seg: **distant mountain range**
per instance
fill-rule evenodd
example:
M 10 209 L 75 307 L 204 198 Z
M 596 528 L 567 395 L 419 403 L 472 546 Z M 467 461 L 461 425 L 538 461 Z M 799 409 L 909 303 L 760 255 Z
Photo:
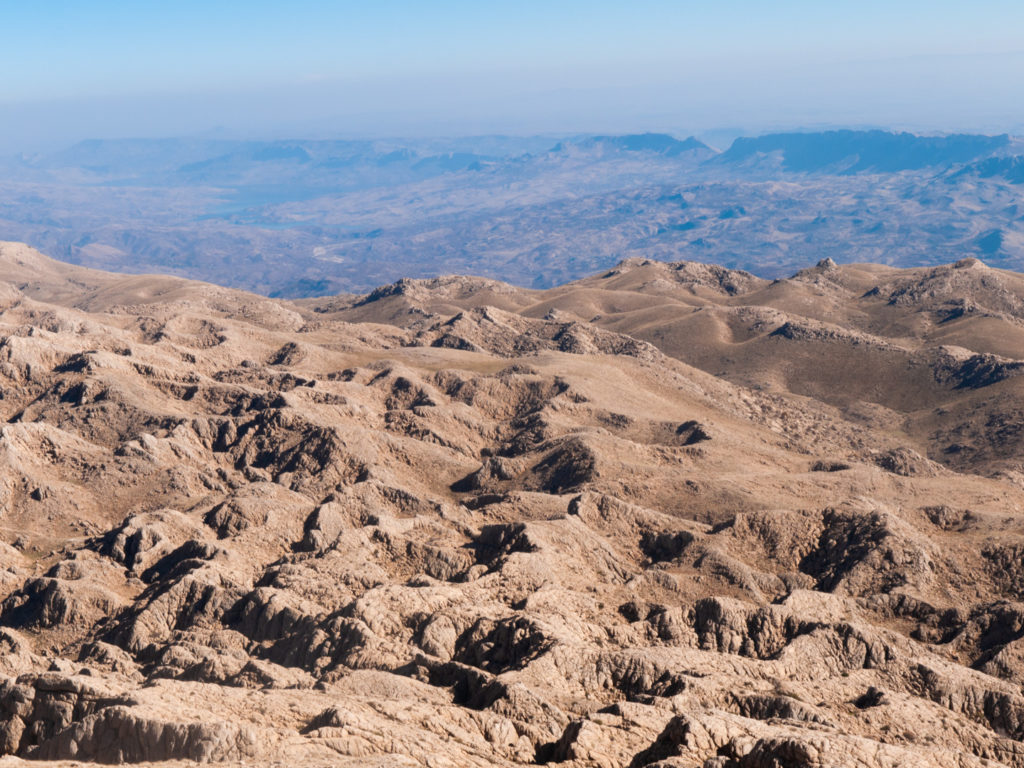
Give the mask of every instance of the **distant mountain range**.
M 669 157 L 678 157 L 686 153 L 698 153 L 698 156 L 704 157 L 716 154 L 710 147 L 693 137 L 681 140 L 666 134 L 647 133 L 615 136 L 595 136 L 573 141 L 559 142 L 551 151 L 555 153 L 565 152 L 571 149 L 599 149 L 609 151 L 634 152 L 647 152 Z
M 908 133 L 892 133 L 879 130 L 867 131 L 838 130 L 819 133 L 793 133 L 768 135 L 756 138 L 737 138 L 729 149 L 717 158 L 724 164 L 740 164 L 753 157 L 779 153 L 782 166 L 786 171 L 813 173 L 831 172 L 842 173 L 877 172 L 886 173 L 942 167 L 969 162 L 1008 147 L 1011 141 L 1009 136 L 956 135 L 937 137 L 918 136 Z
M 117 271 L 171 273 L 274 295 L 296 296 L 365 290 L 402 278 L 469 272 L 541 289 L 597 271 L 630 256 L 711 261 L 775 278 L 827 257 L 839 262 L 874 261 L 901 266 L 936 264 L 974 254 L 1002 267 L 1024 269 L 1024 215 L 1016 186 L 1024 182 L 1024 142 L 1008 136 L 927 136 L 881 131 L 840 130 L 738 138 L 722 153 L 695 139 L 655 133 L 558 137 L 483 137 L 405 141 L 237 141 L 190 139 L 86 141 L 52 155 L 11 159 L 0 165 L 0 239 L 22 240 L 61 260 Z

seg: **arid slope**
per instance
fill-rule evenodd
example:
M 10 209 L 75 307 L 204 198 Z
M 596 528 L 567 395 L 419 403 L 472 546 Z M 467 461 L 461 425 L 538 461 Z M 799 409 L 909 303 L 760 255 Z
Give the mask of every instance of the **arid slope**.
M 0 245 L 0 553 L 0 672 L 0 752 L 26 758 L 107 762 L 217 761 L 314 765 L 824 766 L 1024 766 L 1024 570 L 1018 437 L 1021 277 L 970 262 L 928 271 L 822 265 L 779 283 L 696 264 L 625 263 L 607 274 L 541 293 L 470 278 L 401 282 L 365 297 L 283 302 L 171 278 L 127 277 L 62 266 L 16 243 Z

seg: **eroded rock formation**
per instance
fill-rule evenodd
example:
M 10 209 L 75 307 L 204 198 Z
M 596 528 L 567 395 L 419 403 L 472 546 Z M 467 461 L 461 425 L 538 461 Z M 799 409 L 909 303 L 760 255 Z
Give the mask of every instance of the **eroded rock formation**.
M 760 281 L 721 270 L 678 268 L 651 293 L 705 306 L 730 329 L 733 366 L 720 377 L 687 364 L 687 354 L 655 334 L 642 341 L 606 319 L 642 293 L 644 283 L 549 295 L 548 303 L 509 288 L 506 308 L 471 306 L 475 283 L 449 280 L 382 290 L 348 307 L 283 303 L 170 278 L 126 278 L 61 266 L 17 245 L 0 246 L 0 753 L 29 759 L 106 762 L 245 761 L 247 764 L 493 766 L 1024 766 L 1024 547 L 1013 433 L 976 440 L 973 409 L 1006 412 L 1016 396 L 1015 363 L 934 347 L 924 338 L 878 341 L 883 329 L 808 316 L 792 319 L 797 302 L 740 307 Z M 764 386 L 745 386 L 742 355 L 789 349 L 800 366 L 825 346 L 908 366 L 904 387 L 819 398 L 767 385 L 782 367 L 766 366 Z M 887 321 L 901 332 L 985 267 L 904 276 L 866 299 L 903 313 Z M 864 296 L 857 272 L 827 264 L 796 276 L 789 288 Z M 957 431 L 971 462 L 918 438 L 925 417 L 902 402 L 917 398 Z M 1007 320 L 1020 306 L 1009 277 L 982 282 L 978 300 Z M 661 269 L 651 263 L 627 263 L 600 280 L 619 281 Z M 712 335 L 694 335 L 691 362 L 710 368 Z M 404 323 L 394 302 L 427 302 Z M 431 311 L 430 300 L 465 303 L 447 313 Z M 605 322 L 583 310 L 600 303 Z

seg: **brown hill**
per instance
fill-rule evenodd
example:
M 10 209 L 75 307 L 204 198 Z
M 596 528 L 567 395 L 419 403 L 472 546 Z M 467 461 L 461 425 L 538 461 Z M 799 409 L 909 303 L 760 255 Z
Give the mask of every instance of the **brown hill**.
M 504 308 L 532 318 L 560 316 L 651 343 L 668 356 L 745 387 L 790 396 L 808 397 L 835 407 L 842 418 L 893 434 L 903 443 L 935 461 L 984 475 L 1021 472 L 1021 440 L 1013 426 L 1021 411 L 1024 350 L 1024 276 L 987 267 L 975 258 L 944 267 L 902 270 L 871 264 L 839 266 L 827 260 L 788 279 L 768 282 L 748 274 L 691 262 L 669 263 L 632 259 L 601 275 L 544 292 L 517 291 Z M 390 289 L 381 289 L 367 297 L 331 307 L 331 317 L 393 323 L 412 328 L 424 322 L 422 314 L 480 307 L 482 295 L 473 291 L 451 292 L 443 309 L 423 282 L 415 292 L 403 293 L 401 312 Z
M 0 245 L 0 532 L 1 752 L 26 758 L 106 762 L 225 761 L 251 764 L 366 765 L 771 766 L 1024 765 L 1024 622 L 1019 440 L 1022 277 L 972 263 L 910 271 L 826 263 L 776 283 L 706 265 L 630 261 L 603 275 L 542 293 L 469 278 L 402 282 L 369 295 L 290 303 L 170 278 L 126 277 L 66 267 L 15 244 Z

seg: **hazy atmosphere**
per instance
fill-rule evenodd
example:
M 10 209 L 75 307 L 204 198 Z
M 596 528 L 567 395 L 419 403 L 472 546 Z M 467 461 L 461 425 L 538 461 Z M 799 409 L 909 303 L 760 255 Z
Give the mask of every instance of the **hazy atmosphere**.
M 278 297 L 366 291 L 403 278 L 468 273 L 541 289 L 578 279 L 630 257 L 699 260 L 772 277 L 785 276 L 821 258 L 919 267 L 973 255 L 1005 268 L 1024 268 L 1024 220 L 1015 201 L 1024 175 L 1021 158 L 1024 8 L 1011 2 L 778 3 L 579 2 L 385 2 L 373 3 L 75 3 L 5 6 L 0 95 L 0 237 L 28 243 L 54 258 L 94 268 L 195 278 Z
M 105 2 L 3 3 L 0 18 L 5 34 L 0 56 L 0 152 L 40 151 L 86 138 L 214 135 L 237 138 L 312 138 L 535 133 L 664 131 L 715 138 L 775 130 L 833 125 L 998 133 L 1018 130 L 1024 68 L 1024 6 L 1015 2 L 812 2 L 808 1 L 691 3 L 662 0 L 563 2 L 311 2 L 131 3 Z

